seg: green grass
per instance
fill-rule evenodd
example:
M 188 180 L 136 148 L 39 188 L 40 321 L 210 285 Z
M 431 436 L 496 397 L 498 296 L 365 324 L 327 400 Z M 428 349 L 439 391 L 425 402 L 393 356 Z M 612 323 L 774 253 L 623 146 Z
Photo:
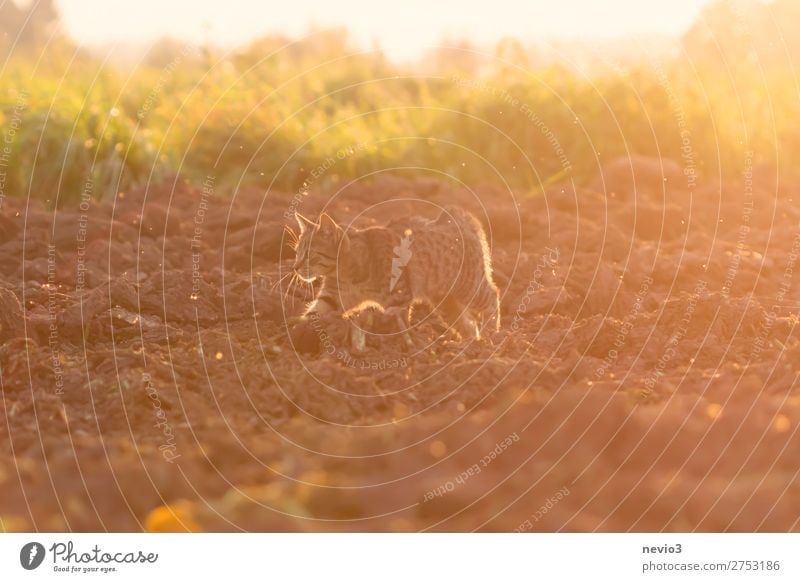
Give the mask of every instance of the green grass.
M 428 73 L 410 72 L 387 62 L 380 54 L 353 51 L 342 34 L 334 30 L 284 47 L 279 39 L 266 40 L 230 56 L 215 55 L 212 51 L 162 47 L 136 68 L 117 68 L 61 43 L 42 55 L 12 56 L 0 72 L 0 123 L 11 154 L 6 164 L 6 195 L 39 197 L 50 204 L 73 205 L 86 190 L 99 199 L 179 173 L 198 183 L 213 174 L 221 192 L 242 185 L 297 191 L 306 183 L 326 193 L 346 180 L 386 169 L 406 175 L 447 175 L 471 185 L 492 184 L 527 194 L 564 177 L 586 183 L 604 161 L 629 152 L 664 156 L 680 161 L 687 142 L 701 174 L 736 178 L 742 173 L 746 151 L 754 151 L 754 163 L 782 163 L 799 142 L 797 89 L 790 75 L 742 65 L 734 70 L 678 57 L 657 67 L 645 62 L 625 73 L 606 70 L 587 76 L 558 65 L 526 71 L 492 59 L 479 59 L 480 73 L 465 71 L 463 62 L 439 63 Z M 313 177 L 312 171 L 320 165 L 325 170 Z

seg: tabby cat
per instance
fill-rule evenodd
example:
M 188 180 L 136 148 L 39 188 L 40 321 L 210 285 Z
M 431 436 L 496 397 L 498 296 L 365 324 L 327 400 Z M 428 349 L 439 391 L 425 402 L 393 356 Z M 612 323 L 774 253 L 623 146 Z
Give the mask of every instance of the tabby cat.
M 406 331 L 414 305 L 424 301 L 463 339 L 481 339 L 481 328 L 500 330 L 499 291 L 493 281 L 490 252 L 483 228 L 473 216 L 460 208 L 448 207 L 434 220 L 412 217 L 393 221 L 387 225 L 360 229 L 349 227 L 345 229 L 326 213 L 321 214 L 317 223 L 295 213 L 300 230 L 295 242 L 296 258 L 293 269 L 296 276 L 308 283 L 321 278 L 321 286 L 314 300 L 306 309 L 304 317 L 317 316 L 333 311 L 353 321 L 353 344 L 356 349 L 363 349 L 364 337 L 354 318 L 369 308 L 395 316 L 402 330 Z

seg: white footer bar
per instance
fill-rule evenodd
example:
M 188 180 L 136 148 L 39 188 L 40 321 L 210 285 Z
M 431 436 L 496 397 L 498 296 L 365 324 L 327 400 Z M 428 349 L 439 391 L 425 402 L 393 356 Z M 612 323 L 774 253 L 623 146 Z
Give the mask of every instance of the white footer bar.
M 426 580 L 542 580 L 549 581 L 606 580 L 767 580 L 771 581 L 800 580 L 800 535 L 794 534 L 0 534 L 0 580 L 90 579 L 124 581 L 165 580 L 172 576 L 201 576 L 202 581 L 225 575 L 226 580 L 392 581 L 419 582 Z

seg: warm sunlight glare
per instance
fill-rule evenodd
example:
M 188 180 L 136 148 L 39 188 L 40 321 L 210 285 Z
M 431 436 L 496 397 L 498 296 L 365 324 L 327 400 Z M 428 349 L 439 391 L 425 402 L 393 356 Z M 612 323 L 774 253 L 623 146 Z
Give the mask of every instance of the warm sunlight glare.
M 135 2 L 120 0 L 61 0 L 58 4 L 62 11 L 64 24 L 69 33 L 84 43 L 147 42 L 161 36 L 169 36 L 198 42 L 209 41 L 225 45 L 239 44 L 268 33 L 279 32 L 293 36 L 306 33 L 310 27 L 346 26 L 365 49 L 378 44 L 394 59 L 416 58 L 428 47 L 446 39 L 469 38 L 477 44 L 494 42 L 505 36 L 512 36 L 529 42 L 559 39 L 597 40 L 636 34 L 677 35 L 687 29 L 707 0 L 675 0 L 671 2 L 641 2 L 637 0 L 612 0 L 594 3 L 583 0 L 564 0 L 555 3 L 545 0 L 533 0 L 523 3 L 513 0 L 496 0 L 491 11 L 477 9 L 484 3 L 449 0 L 434 2 L 426 0 L 408 0 L 402 3 L 368 2 L 353 0 L 334 2 L 323 0 L 299 0 L 291 2 L 256 2 L 249 0 L 230 0 L 223 3 L 213 0 L 142 0 Z

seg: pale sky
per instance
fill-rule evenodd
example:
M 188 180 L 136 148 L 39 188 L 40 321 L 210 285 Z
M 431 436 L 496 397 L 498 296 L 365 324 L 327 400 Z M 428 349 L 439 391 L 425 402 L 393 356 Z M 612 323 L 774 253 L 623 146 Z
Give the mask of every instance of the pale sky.
M 678 35 L 690 26 L 707 0 L 404 0 L 386 2 L 376 0 L 57 0 L 67 31 L 77 40 L 87 44 L 123 42 L 148 42 L 162 36 L 170 36 L 178 40 L 201 43 L 210 42 L 226 46 L 244 43 L 264 34 L 277 32 L 300 37 L 313 25 L 318 27 L 345 26 L 350 29 L 356 42 L 368 49 L 376 40 L 391 58 L 414 59 L 444 38 L 468 38 L 477 44 L 492 44 L 504 36 L 512 36 L 526 42 L 581 39 L 590 41 L 645 34 Z

